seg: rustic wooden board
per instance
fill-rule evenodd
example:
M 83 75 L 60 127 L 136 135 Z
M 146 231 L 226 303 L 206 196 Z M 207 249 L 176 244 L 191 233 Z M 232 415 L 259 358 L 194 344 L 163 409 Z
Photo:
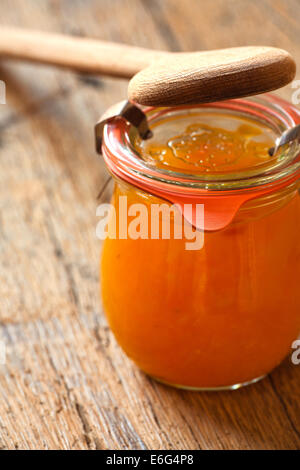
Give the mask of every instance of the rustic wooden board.
M 126 97 L 126 81 L 107 79 L 92 80 L 49 68 L 3 63 L 0 67 L 0 78 L 7 83 L 7 104 L 0 106 L 0 280 L 0 339 L 7 344 L 7 363 L 0 367 L 0 447 L 7 449 L 300 449 L 300 367 L 293 366 L 288 360 L 261 383 L 236 392 L 208 393 L 181 392 L 158 384 L 143 375 L 121 352 L 106 324 L 99 297 L 98 262 L 101 244 L 95 237 L 97 194 L 107 181 L 108 175 L 101 160 L 94 153 L 93 124 L 107 106 Z M 299 0 L 216 0 L 212 2 L 201 0 L 43 0 L 1 0 L 0 17 L 2 23 L 91 36 L 143 46 L 174 50 L 190 50 L 252 44 L 265 44 L 289 49 L 300 65 L 299 24 Z M 291 100 L 292 87 L 287 87 L 279 93 Z M 103 192 L 101 201 L 108 200 L 111 189 L 110 183 Z

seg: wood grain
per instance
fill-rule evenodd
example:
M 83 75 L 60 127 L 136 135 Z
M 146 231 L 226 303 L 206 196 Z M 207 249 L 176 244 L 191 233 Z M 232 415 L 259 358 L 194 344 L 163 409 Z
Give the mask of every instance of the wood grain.
M 300 449 L 300 366 L 293 366 L 289 359 L 261 383 L 236 392 L 209 393 L 180 392 L 156 383 L 146 377 L 124 356 L 107 327 L 99 297 L 98 262 L 101 244 L 95 237 L 97 195 L 103 187 L 101 201 L 108 201 L 112 187 L 103 163 L 94 153 L 93 126 L 106 107 L 126 97 L 127 81 L 104 78 L 99 80 L 41 67 L 1 64 L 0 77 L 7 85 L 7 104 L 0 107 L 0 181 L 2 190 L 0 202 L 0 339 L 7 344 L 7 362 L 0 367 L 0 447 L 7 449 Z M 84 35 L 156 49 L 187 50 L 263 43 L 289 50 L 300 64 L 298 15 L 300 6 L 298 1 L 236 0 L 207 2 L 196 0 L 100 0 L 70 1 L 1 0 L 0 16 L 9 25 L 40 28 L 49 31 Z M 288 87 L 279 93 L 290 100 L 293 89 Z
M 174 53 L 157 60 L 135 75 L 129 82 L 128 94 L 129 99 L 141 104 L 149 106 L 167 106 L 206 103 L 255 95 L 272 91 L 287 85 L 294 79 L 296 71 L 296 65 L 289 53 L 278 48 L 251 46 L 186 53 Z

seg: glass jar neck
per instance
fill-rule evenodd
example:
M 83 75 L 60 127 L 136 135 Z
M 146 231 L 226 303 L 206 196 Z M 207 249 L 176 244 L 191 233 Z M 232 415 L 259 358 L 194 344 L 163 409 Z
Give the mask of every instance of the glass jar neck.
M 192 189 L 194 193 L 200 190 L 211 191 L 222 191 L 251 190 L 263 186 L 274 186 L 278 181 L 288 180 L 300 171 L 299 153 L 300 149 L 299 142 L 295 142 L 283 149 L 273 164 L 264 167 L 250 168 L 244 171 L 239 171 L 221 174 L 201 174 L 193 172 L 182 172 L 164 168 L 159 168 L 144 160 L 139 152 L 135 142 L 137 135 L 136 129 L 121 119 L 117 119 L 105 126 L 103 148 L 106 162 L 111 170 L 117 169 L 120 177 L 128 177 L 134 180 L 138 184 L 144 180 L 151 182 L 154 186 L 163 184 L 170 186 L 175 190 L 183 191 Z M 150 108 L 145 110 L 150 127 L 155 129 L 167 120 L 181 118 L 186 115 L 192 119 L 198 117 L 201 121 L 201 115 L 205 112 L 211 111 L 225 114 L 227 118 L 243 117 L 251 120 L 258 125 L 267 126 L 273 134 L 275 139 L 285 131 L 300 123 L 300 112 L 287 102 L 271 95 L 266 95 L 262 97 L 258 97 L 207 104 L 196 106 L 186 106 L 170 108 Z

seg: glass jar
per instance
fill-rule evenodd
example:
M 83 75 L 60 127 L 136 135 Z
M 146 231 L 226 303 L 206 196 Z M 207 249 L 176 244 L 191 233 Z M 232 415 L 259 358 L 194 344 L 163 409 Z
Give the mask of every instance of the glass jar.
M 104 242 L 101 263 L 101 280 L 103 304 L 109 324 L 117 340 L 127 355 L 145 372 L 159 381 L 178 387 L 198 390 L 233 389 L 255 382 L 267 374 L 285 358 L 300 331 L 300 247 L 299 142 L 285 147 L 275 159 L 270 159 L 270 163 L 230 172 L 207 174 L 165 167 L 152 160 L 145 160 L 141 153 L 136 129 L 123 119 L 115 118 L 104 127 L 102 152 L 105 161 L 115 180 L 112 210 L 107 237 Z M 174 126 L 181 127 L 183 122 L 193 123 L 209 113 L 230 127 L 240 119 L 247 119 L 257 126 L 263 126 L 274 140 L 286 130 L 300 123 L 299 111 L 281 99 L 266 94 L 266 96 L 188 107 L 146 109 L 145 113 L 154 135 L 168 133 Z M 148 234 L 130 235 L 129 226 L 137 212 L 136 203 L 146 207 L 146 223 Z M 167 236 L 163 228 L 164 215 L 159 216 L 159 228 L 153 238 L 151 208 L 163 204 L 171 208 Z M 190 233 L 182 231 L 182 238 L 176 236 L 176 226 L 181 223 L 193 224 L 193 233 L 198 232 L 200 242 L 196 249 L 188 247 L 191 240 Z M 125 221 L 127 226 L 121 235 L 120 225 Z M 197 207 L 202 207 L 204 212 L 197 212 Z

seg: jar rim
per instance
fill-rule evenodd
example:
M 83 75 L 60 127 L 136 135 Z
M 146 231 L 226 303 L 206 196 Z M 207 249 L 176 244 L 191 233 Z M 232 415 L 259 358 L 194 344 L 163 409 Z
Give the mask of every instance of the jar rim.
M 249 191 L 266 186 L 270 188 L 286 180 L 287 184 L 300 173 L 300 144 L 295 142 L 286 147 L 277 163 L 269 167 L 250 169 L 233 173 L 207 175 L 194 173 L 184 173 L 162 168 L 154 167 L 143 159 L 133 144 L 132 135 L 134 131 L 133 126 L 121 118 L 116 118 L 105 125 L 103 135 L 103 155 L 109 169 L 119 177 L 135 181 L 137 185 L 147 182 L 147 186 L 164 187 L 173 192 L 186 192 L 193 194 L 200 192 L 224 192 L 229 193 L 239 191 Z M 227 111 L 236 116 L 250 117 L 257 122 L 267 126 L 280 136 L 286 130 L 291 128 L 300 123 L 300 112 L 293 106 L 281 98 L 270 94 L 265 95 L 205 104 L 162 108 L 148 108 L 144 110 L 150 125 L 157 122 L 164 117 L 190 113 L 195 113 L 197 109 L 209 109 Z

